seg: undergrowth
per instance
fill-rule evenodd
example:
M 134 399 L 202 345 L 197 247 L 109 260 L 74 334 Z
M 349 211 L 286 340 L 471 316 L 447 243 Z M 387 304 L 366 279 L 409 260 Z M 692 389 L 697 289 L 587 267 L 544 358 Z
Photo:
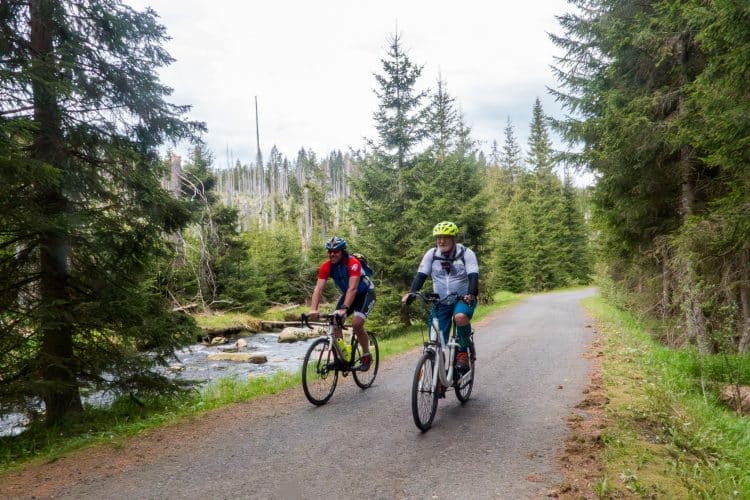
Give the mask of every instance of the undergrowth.
M 600 297 L 585 300 L 585 307 L 599 320 L 604 348 L 604 381 L 609 401 L 607 408 L 607 427 L 601 436 L 604 444 L 603 465 L 604 474 L 596 486 L 597 495 L 606 498 L 618 498 L 624 496 L 681 498 L 750 498 L 750 417 L 738 415 L 719 400 L 719 390 L 727 383 L 750 384 L 750 356 L 730 355 L 702 356 L 694 349 L 673 350 L 655 341 L 650 326 L 635 317 L 608 304 Z

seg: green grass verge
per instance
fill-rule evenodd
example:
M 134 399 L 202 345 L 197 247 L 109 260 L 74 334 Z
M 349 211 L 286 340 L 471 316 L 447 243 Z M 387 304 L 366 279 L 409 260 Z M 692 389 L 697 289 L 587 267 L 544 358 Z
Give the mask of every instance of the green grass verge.
M 248 314 L 235 312 L 225 312 L 220 314 L 196 314 L 192 316 L 200 328 L 213 328 L 217 329 L 224 328 L 229 328 L 235 326 L 257 322 L 259 319 Z
M 87 408 L 81 421 L 71 422 L 60 428 L 49 429 L 42 426 L 34 427 L 18 436 L 0 438 L 0 473 L 35 463 L 51 461 L 79 448 L 99 444 L 106 444 L 116 447 L 122 446 L 125 439 L 149 429 L 172 424 L 202 413 L 234 403 L 248 401 L 261 396 L 273 394 L 300 385 L 300 373 L 280 372 L 267 377 L 255 377 L 243 382 L 226 378 L 180 396 L 139 399 L 123 397 L 114 402 L 110 408 Z M 400 330 L 399 334 L 379 341 L 381 359 L 416 348 L 422 343 L 424 325 L 413 325 Z M 478 306 L 473 319 L 478 320 L 495 310 L 519 301 L 526 296 L 499 291 L 495 296 L 494 304 Z M 204 316 L 203 327 L 225 327 L 246 322 L 249 316 L 238 313 L 229 313 L 224 319 L 220 316 Z
M 604 386 L 609 402 L 607 406 L 607 426 L 601 435 L 604 446 L 602 457 L 603 475 L 594 490 L 603 498 L 640 497 L 673 498 L 750 498 L 750 417 L 737 415 L 718 400 L 719 387 L 728 382 L 747 384 L 750 379 L 750 356 L 701 356 L 693 349 L 673 350 L 657 343 L 649 332 L 649 326 L 631 315 L 608 304 L 601 298 L 595 297 L 584 300 L 584 306 L 600 323 L 604 353 Z

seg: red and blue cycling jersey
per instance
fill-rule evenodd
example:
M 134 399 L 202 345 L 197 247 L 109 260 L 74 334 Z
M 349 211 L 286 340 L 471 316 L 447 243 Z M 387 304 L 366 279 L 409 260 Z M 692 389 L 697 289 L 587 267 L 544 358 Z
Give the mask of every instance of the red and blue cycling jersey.
M 370 279 L 365 274 L 359 261 L 354 257 L 350 255 L 345 255 L 338 264 L 333 265 L 330 260 L 326 260 L 319 268 L 318 279 L 327 279 L 331 277 L 338 288 L 345 294 L 349 287 L 349 278 L 352 276 L 361 276 L 357 290 L 357 294 L 365 293 L 370 289 L 374 287 Z

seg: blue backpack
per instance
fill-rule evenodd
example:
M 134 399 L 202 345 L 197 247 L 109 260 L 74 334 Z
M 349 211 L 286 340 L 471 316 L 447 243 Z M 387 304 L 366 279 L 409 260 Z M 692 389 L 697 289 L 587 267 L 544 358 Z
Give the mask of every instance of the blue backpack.
M 357 259 L 360 263 L 364 272 L 367 277 L 371 277 L 373 275 L 373 271 L 368 262 L 366 257 L 360 253 L 351 253 L 351 255 Z

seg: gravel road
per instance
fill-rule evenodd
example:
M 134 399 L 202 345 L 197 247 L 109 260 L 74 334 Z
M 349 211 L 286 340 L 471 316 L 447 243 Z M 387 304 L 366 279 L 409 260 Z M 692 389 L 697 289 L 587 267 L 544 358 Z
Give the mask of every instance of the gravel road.
M 410 405 L 410 386 L 419 350 L 385 360 L 373 386 L 365 392 L 356 387 L 350 377 L 339 380 L 339 386 L 329 404 L 313 408 L 299 390 L 203 416 L 181 425 L 181 431 L 160 433 L 137 439 L 152 441 L 100 453 L 101 466 L 75 474 L 75 457 L 66 460 L 70 476 L 58 486 L 28 493 L 59 498 L 365 498 L 540 498 L 562 480 L 556 460 L 568 433 L 565 420 L 573 411 L 589 381 L 589 362 L 582 356 L 591 340 L 591 330 L 578 302 L 594 293 L 592 289 L 537 295 L 476 323 L 477 375 L 471 401 L 461 406 L 451 391 L 440 401 L 433 428 L 422 434 L 413 423 Z M 36 473 L 41 485 L 55 471 L 40 469 Z

